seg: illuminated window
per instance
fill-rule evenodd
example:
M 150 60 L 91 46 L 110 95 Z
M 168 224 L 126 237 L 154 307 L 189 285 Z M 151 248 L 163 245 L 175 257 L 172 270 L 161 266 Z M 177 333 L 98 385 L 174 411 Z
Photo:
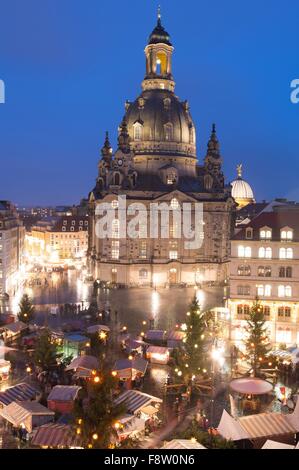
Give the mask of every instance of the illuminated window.
M 291 316 L 291 308 L 289 307 L 283 307 L 283 306 L 278 308 L 278 317 L 283 317 L 290 318 Z
M 147 255 L 147 242 L 145 240 L 141 240 L 143 241 L 140 241 L 139 248 L 139 258 L 144 259 L 146 259 Z
M 245 247 L 241 245 L 239 246 L 238 247 L 238 257 L 246 258 L 250 258 L 251 256 L 251 247 Z
M 114 199 L 113 201 L 112 199 L 111 206 L 113 209 L 119 208 L 118 207 L 118 199 Z
M 257 295 L 260 296 L 266 296 L 266 297 L 271 295 L 271 285 L 258 285 L 257 288 Z
M 172 209 L 178 209 L 180 206 L 179 201 L 175 198 L 172 199 L 170 204 Z
M 178 252 L 175 250 L 170 250 L 169 253 L 169 259 L 178 259 Z
M 283 329 L 279 328 L 277 331 L 276 336 L 276 342 L 281 343 L 291 343 L 292 338 L 292 334 L 290 330 L 288 329 Z
M 269 229 L 261 229 L 260 232 L 260 239 L 271 239 L 272 237 L 272 231 Z
M 134 140 L 137 141 L 141 141 L 142 139 L 143 127 L 141 123 L 137 122 L 133 124 L 134 132 Z
M 259 258 L 268 258 L 268 259 L 272 258 L 272 249 L 270 247 L 264 248 L 265 247 L 260 247 L 258 253 Z
M 291 248 L 287 248 L 282 247 L 279 251 L 279 255 L 280 259 L 292 259 L 293 257 L 293 249 Z
M 238 266 L 238 275 L 241 276 L 250 276 L 251 274 L 251 267 L 248 265 L 240 265 L 242 266 Z
M 283 230 L 281 230 L 281 240 L 292 240 L 293 238 L 293 230 L 289 230 L 285 229 Z
M 111 258 L 115 260 L 118 260 L 119 258 L 119 241 L 113 240 L 112 243 L 111 248 L 112 246 L 111 253 Z
M 292 290 L 291 286 L 278 285 L 278 296 L 281 297 L 291 297 L 292 295 Z
M 169 172 L 167 175 L 167 184 L 170 185 L 176 183 L 177 177 L 176 173 L 174 172 Z

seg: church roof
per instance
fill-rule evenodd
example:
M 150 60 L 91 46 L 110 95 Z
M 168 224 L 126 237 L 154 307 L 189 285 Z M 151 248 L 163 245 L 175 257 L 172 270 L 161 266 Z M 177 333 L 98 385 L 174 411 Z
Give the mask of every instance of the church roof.
M 171 46 L 170 37 L 167 31 L 166 31 L 162 25 L 161 20 L 160 10 L 158 10 L 158 14 L 157 23 L 151 34 L 150 33 L 148 44 L 152 44 L 163 43 L 168 45 Z

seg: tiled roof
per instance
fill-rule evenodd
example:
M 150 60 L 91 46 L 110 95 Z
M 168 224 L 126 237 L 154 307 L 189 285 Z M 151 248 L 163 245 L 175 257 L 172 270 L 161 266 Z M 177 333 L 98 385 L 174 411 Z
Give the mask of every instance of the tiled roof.
M 61 216 L 56 222 L 52 229 L 53 232 L 61 232 L 63 231 L 68 232 L 75 231 L 73 232 L 78 232 L 80 227 L 82 231 L 87 231 L 88 229 L 88 216 Z

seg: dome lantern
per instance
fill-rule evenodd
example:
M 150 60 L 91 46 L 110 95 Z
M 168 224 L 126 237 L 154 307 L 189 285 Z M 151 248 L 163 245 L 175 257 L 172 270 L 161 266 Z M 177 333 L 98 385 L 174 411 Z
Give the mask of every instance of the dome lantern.
M 170 37 L 168 33 L 162 25 L 161 18 L 160 7 L 159 7 L 156 27 L 153 30 L 149 37 L 148 43 L 145 49 L 146 61 L 146 74 L 142 84 L 143 90 L 156 89 L 166 89 L 172 91 L 174 91 L 175 84 L 172 75 L 172 62 L 171 64 L 172 54 L 174 49 L 170 41 Z

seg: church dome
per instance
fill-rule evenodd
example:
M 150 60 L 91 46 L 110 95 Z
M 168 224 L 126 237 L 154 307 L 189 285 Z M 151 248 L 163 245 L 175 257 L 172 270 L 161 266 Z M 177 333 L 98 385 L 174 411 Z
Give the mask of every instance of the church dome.
M 128 103 L 126 113 L 124 118 L 127 123 L 128 130 L 131 140 L 131 147 L 135 154 L 169 154 L 183 156 L 196 157 L 195 136 L 195 128 L 189 110 L 188 102 L 181 102 L 173 92 L 156 88 L 158 89 L 144 90 L 138 98 L 133 103 Z
M 249 183 L 242 178 L 242 165 L 238 165 L 237 168 L 237 172 L 238 176 L 235 180 L 231 182 L 232 190 L 232 197 L 235 199 L 239 206 L 239 208 L 243 207 L 248 204 L 254 202 L 255 202 L 253 191 Z

